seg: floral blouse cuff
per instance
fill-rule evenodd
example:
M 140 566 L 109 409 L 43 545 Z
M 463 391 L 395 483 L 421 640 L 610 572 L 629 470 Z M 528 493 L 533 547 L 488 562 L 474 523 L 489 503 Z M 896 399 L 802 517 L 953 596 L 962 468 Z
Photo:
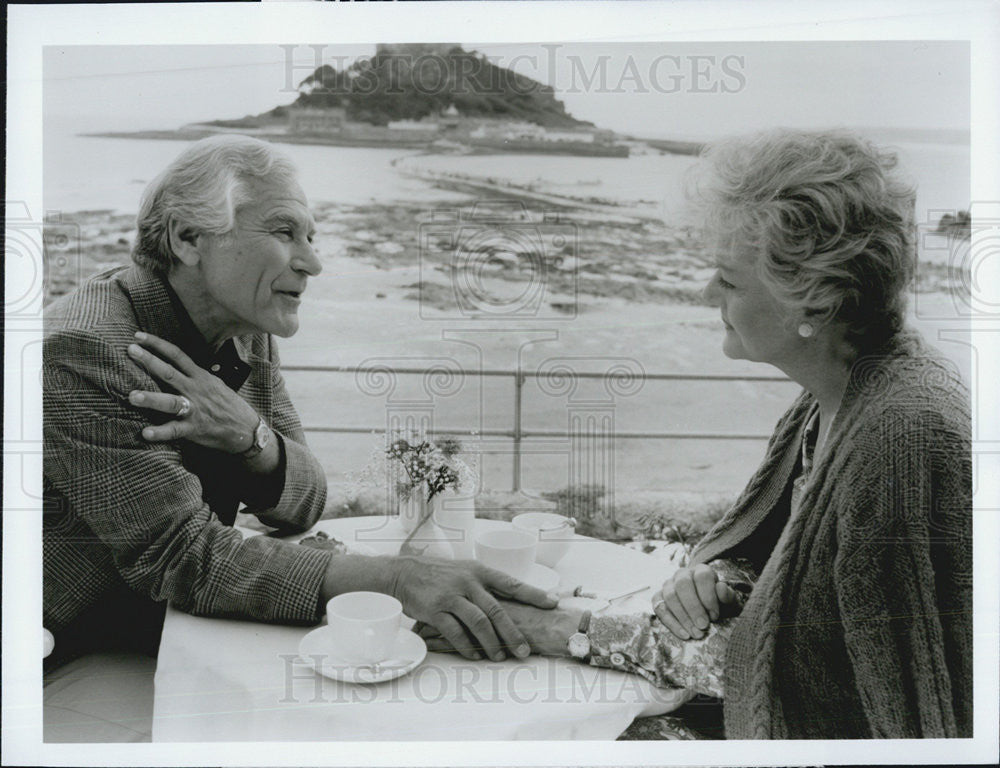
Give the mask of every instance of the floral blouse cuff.
M 704 695 L 723 698 L 723 668 L 726 650 L 735 620 L 731 618 L 711 623 L 704 638 L 697 640 L 682 640 L 673 635 L 653 614 L 620 615 L 595 616 L 591 621 L 588 633 L 591 646 L 591 665 L 640 675 L 659 687 L 685 688 Z M 756 576 L 750 564 L 744 561 L 719 560 L 709 563 L 722 579 L 736 590 L 741 607 L 748 597 Z
M 609 668 L 640 675 L 659 687 L 685 688 L 701 694 L 723 698 L 723 664 L 733 619 L 728 619 L 711 624 L 704 639 L 683 641 L 677 638 L 652 615 L 647 614 L 594 616 L 588 632 L 591 644 L 591 664 L 598 667 Z

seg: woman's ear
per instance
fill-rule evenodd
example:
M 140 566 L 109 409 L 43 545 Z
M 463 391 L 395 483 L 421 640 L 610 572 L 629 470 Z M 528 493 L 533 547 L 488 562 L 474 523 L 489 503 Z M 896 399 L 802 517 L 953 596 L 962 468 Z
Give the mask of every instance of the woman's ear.
M 188 266 L 196 266 L 201 258 L 200 244 L 204 241 L 202 235 L 189 225 L 182 222 L 172 217 L 168 224 L 168 235 L 170 248 L 175 257 L 182 263 Z

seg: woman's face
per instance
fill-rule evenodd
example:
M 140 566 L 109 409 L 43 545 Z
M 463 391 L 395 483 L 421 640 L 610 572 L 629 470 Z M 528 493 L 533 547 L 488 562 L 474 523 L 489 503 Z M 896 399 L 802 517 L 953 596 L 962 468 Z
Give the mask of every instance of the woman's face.
M 769 363 L 780 368 L 783 362 L 793 358 L 803 341 L 798 335 L 794 321 L 757 275 L 753 263 L 753 255 L 726 251 L 717 254 L 716 271 L 704 291 L 705 298 L 720 309 L 726 332 L 723 344 L 724 354 L 730 358 Z

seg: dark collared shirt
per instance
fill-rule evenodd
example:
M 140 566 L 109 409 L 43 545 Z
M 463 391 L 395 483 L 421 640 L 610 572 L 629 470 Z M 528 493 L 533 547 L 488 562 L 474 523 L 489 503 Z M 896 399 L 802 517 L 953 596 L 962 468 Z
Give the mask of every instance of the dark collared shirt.
M 239 355 L 232 339 L 227 339 L 217 350 L 213 350 L 195 325 L 186 309 L 167 279 L 158 275 L 161 282 L 169 298 L 179 325 L 179 333 L 178 344 L 198 366 L 211 372 L 219 378 L 232 390 L 239 391 L 251 373 L 251 367 Z
M 250 495 L 263 507 L 272 506 L 280 498 L 284 484 L 286 456 L 283 441 L 279 433 L 275 435 L 279 450 L 279 464 L 267 477 L 246 471 L 239 456 L 227 455 L 215 450 L 192 444 L 185 457 L 184 466 L 202 479 L 203 498 L 223 523 L 233 525 L 243 493 L 238 494 L 233 491 L 241 482 L 249 484 L 252 489 Z M 214 351 L 198 329 L 167 279 L 158 275 L 169 298 L 179 326 L 179 335 L 175 342 L 197 365 L 213 374 L 235 392 L 239 392 L 250 375 L 252 367 L 240 357 L 233 339 L 227 339 Z

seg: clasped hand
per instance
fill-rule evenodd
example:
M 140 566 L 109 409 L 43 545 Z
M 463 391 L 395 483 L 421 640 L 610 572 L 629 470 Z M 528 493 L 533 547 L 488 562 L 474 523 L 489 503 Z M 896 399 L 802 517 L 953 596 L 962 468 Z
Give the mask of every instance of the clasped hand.
M 699 564 L 691 568 L 681 568 L 665 582 L 660 592 L 654 595 L 652 601 L 654 612 L 661 622 L 680 640 L 702 639 L 710 624 L 732 613 L 737 601 L 737 591 L 724 582 L 719 581 L 717 573 L 709 565 Z
M 139 332 L 135 334 L 137 343 L 128 347 L 128 354 L 151 375 L 178 393 L 133 390 L 129 395 L 130 402 L 139 407 L 173 415 L 177 418 L 160 425 L 147 426 L 141 433 L 150 443 L 185 439 L 206 447 L 237 455 L 249 448 L 259 419 L 253 408 L 218 378 L 198 366 L 191 358 L 175 345 L 151 334 Z
M 568 656 L 568 639 L 576 630 L 582 614 L 582 610 L 556 606 L 553 610 L 541 610 L 533 605 L 501 599 L 498 605 L 522 634 L 531 651 L 537 654 L 551 656 Z M 426 641 L 429 651 L 452 653 L 461 652 L 450 638 L 433 626 L 423 622 L 419 622 L 413 629 Z M 522 658 L 526 653 L 515 654 Z
M 506 574 L 473 561 L 452 561 L 426 557 L 403 557 L 398 560 L 401 566 L 391 592 L 403 603 L 405 612 L 423 627 L 428 626 L 453 650 L 470 659 L 482 659 L 483 655 L 495 661 L 504 659 L 508 651 L 520 659 L 530 654 L 532 641 L 525 635 L 518 614 L 524 611 L 550 618 L 557 601 L 538 588 L 526 584 Z

